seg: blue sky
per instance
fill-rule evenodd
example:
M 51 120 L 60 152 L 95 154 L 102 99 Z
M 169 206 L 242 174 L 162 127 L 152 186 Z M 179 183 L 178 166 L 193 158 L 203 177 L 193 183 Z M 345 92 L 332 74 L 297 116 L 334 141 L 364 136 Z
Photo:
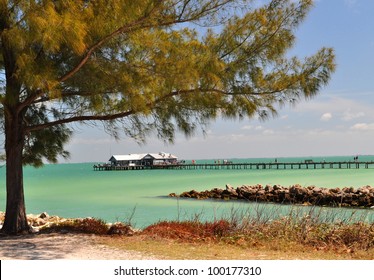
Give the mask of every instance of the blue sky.
M 69 162 L 106 162 L 112 154 L 122 154 L 165 151 L 172 153 L 182 159 L 206 159 L 264 157 L 359 155 L 374 154 L 373 142 L 374 136 L 374 19 L 374 0 L 316 0 L 315 6 L 297 32 L 297 43 L 290 53 L 301 58 L 314 53 L 323 46 L 335 48 L 337 68 L 328 86 L 322 89 L 319 95 L 311 100 L 302 102 L 293 107 L 286 107 L 281 109 L 277 118 L 262 122 L 255 119 L 246 119 L 242 121 L 226 121 L 218 120 L 211 124 L 206 135 L 199 133 L 188 139 L 178 134 L 174 145 L 166 145 L 160 140 L 149 138 L 147 144 L 140 146 L 131 139 L 127 138 L 117 141 L 97 128 L 82 128 L 76 131 L 75 135 L 66 148 L 72 153 Z

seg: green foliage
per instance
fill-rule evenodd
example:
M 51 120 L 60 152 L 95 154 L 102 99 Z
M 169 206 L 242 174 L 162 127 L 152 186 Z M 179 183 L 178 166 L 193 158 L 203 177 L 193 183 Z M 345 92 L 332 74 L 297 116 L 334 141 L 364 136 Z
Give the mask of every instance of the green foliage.
M 64 145 L 70 138 L 72 131 L 63 124 L 53 126 L 40 130 L 32 131 L 27 134 L 23 154 L 23 164 L 28 165 L 32 165 L 36 167 L 39 167 L 43 165 L 43 158 L 53 163 L 57 163 L 57 157 L 61 156 L 65 158 L 69 158 L 69 152 L 64 150 Z M 24 118 L 27 119 L 29 124 L 42 124 L 48 121 L 48 115 L 52 113 L 47 109 L 45 105 L 39 106 L 31 106 Z M 60 113 L 56 112 L 54 113 L 57 115 Z
M 315 96 L 328 81 L 335 67 L 333 51 L 325 47 L 301 61 L 295 57 L 287 58 L 287 52 L 295 41 L 294 32 L 312 6 L 312 0 L 273 0 L 256 9 L 253 1 L 237 0 L 162 1 L 144 0 L 137 1 L 123 0 L 88 1 L 80 0 L 8 1 L 0 0 L 0 71 L 5 73 L 0 79 L 4 87 L 0 88 L 1 118 L 6 123 L 14 121 L 11 114 L 15 114 L 24 121 L 19 129 L 25 137 L 24 154 L 24 163 L 40 166 L 44 159 L 55 162 L 58 156 L 68 156 L 63 146 L 71 136 L 70 123 L 101 121 L 113 135 L 119 137 L 121 132 L 142 142 L 150 132 L 156 131 L 160 138 L 172 143 L 176 130 L 190 135 L 199 127 L 203 128 L 216 117 L 239 118 L 258 116 L 266 118 L 277 114 L 277 106 Z

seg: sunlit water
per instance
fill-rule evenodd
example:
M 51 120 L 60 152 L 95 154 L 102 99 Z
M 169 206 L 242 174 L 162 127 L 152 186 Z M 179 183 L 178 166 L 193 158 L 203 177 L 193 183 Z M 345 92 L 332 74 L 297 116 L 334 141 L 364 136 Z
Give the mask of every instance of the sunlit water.
M 126 221 L 132 216 L 132 223 L 139 228 L 161 220 L 189 219 L 197 217 L 204 220 L 211 220 L 222 216 L 229 217 L 235 212 L 257 215 L 267 212 L 282 215 L 288 215 L 291 206 L 282 206 L 271 204 L 261 204 L 245 202 L 228 202 L 207 200 L 203 201 L 171 198 L 166 195 L 170 193 L 179 193 L 193 189 L 200 191 L 217 187 L 224 188 L 227 182 L 235 187 L 245 184 L 249 185 L 260 184 L 279 184 L 285 186 L 299 184 L 304 186 L 313 185 L 329 188 L 351 186 L 356 188 L 367 185 L 374 186 L 374 168 L 346 169 L 259 170 L 255 169 L 237 170 L 147 170 L 121 171 L 93 171 L 93 163 L 84 163 L 80 164 L 68 164 L 46 165 L 38 170 L 28 166 L 24 170 L 24 181 L 27 213 L 40 213 L 45 211 L 51 215 L 56 215 L 66 217 L 92 217 L 101 218 L 109 222 Z M 366 221 L 373 222 L 374 218 L 374 210 L 317 208 L 313 211 L 325 212 L 332 216 L 331 211 L 339 211 L 339 217 L 350 216 L 352 212 L 364 217 Z M 0 200 L 0 211 L 5 211 L 5 167 L 1 167 L 0 172 L 1 183 Z M 314 158 L 314 160 L 339 161 L 352 160 L 350 156 L 329 158 Z M 252 162 L 272 161 L 276 159 L 233 159 L 234 162 Z M 277 162 L 299 162 L 305 160 L 300 158 L 280 158 Z M 363 161 L 369 161 L 374 160 L 374 156 L 359 157 Z M 306 211 L 311 211 L 311 207 L 299 207 Z M 214 162 L 210 160 L 197 162 Z

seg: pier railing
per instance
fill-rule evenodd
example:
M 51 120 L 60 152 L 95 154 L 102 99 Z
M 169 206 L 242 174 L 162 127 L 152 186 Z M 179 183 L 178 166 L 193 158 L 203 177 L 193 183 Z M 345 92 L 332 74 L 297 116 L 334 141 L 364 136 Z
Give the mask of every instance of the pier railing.
M 309 161 L 305 162 L 281 162 L 247 163 L 203 163 L 185 164 L 187 163 L 179 164 L 161 164 L 144 166 L 146 165 L 128 165 L 118 166 L 107 164 L 102 164 L 94 165 L 93 167 L 95 171 L 130 170 L 157 169 L 183 169 L 187 170 L 206 169 L 216 170 L 223 169 L 347 169 L 374 168 L 374 161 L 367 161 L 363 162 L 353 161 L 325 162 L 327 161 L 319 162 L 314 162 Z

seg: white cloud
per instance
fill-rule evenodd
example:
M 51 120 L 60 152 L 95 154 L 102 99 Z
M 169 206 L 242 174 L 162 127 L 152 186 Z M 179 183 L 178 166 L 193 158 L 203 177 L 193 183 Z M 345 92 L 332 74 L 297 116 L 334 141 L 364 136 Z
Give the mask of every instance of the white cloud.
M 270 129 L 267 129 L 263 131 L 263 134 L 266 135 L 271 135 L 275 133 L 274 131 Z
M 331 114 L 335 120 L 340 120 L 345 122 L 359 119 L 365 117 L 365 121 L 370 123 L 374 121 L 374 112 L 372 109 L 371 103 L 355 100 L 347 98 L 332 96 L 333 97 L 324 98 L 313 100 L 308 103 L 302 103 L 297 107 L 294 110 L 296 113 L 304 115 L 310 113 L 318 116 L 319 114 L 321 120 L 326 121 L 330 120 L 327 113 Z
M 358 130 L 363 131 L 374 130 L 374 123 L 369 123 L 371 124 L 365 123 L 357 123 L 350 128 L 353 130 Z
M 332 118 L 332 114 L 330 113 L 325 113 L 321 116 L 320 120 L 323 121 L 328 121 Z
M 373 109 L 367 104 L 352 98 L 357 95 L 360 96 L 360 93 L 351 93 L 349 98 L 341 97 L 349 94 L 340 94 L 343 96 L 330 96 L 317 98 L 313 100 L 307 102 L 303 102 L 297 105 L 294 109 L 294 111 L 302 113 L 309 112 L 316 112 L 323 113 L 328 112 L 335 113 L 343 113 L 347 111 L 354 112 L 366 112 Z
M 241 130 L 250 130 L 254 127 L 250 125 L 249 125 L 245 125 L 241 127 Z
M 346 110 L 343 114 L 343 118 L 341 118 L 345 121 L 349 121 L 355 119 L 360 118 L 365 116 L 365 113 L 363 112 L 359 112 L 355 113 L 351 112 L 351 109 Z

